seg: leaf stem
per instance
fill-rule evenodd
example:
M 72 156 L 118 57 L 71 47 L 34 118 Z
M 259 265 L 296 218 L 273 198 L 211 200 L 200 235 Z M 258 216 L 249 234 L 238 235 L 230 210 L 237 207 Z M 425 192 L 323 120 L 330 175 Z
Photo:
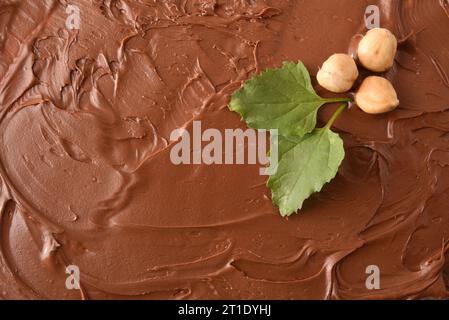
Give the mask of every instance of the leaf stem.
M 347 103 L 343 103 L 345 104 L 341 104 L 337 109 L 329 120 L 324 128 L 325 129 L 329 129 L 333 124 L 338 117 L 343 111 L 347 106 Z
M 323 99 L 325 102 L 326 103 L 344 102 L 350 102 L 354 99 L 350 98 L 326 98 L 328 99 Z

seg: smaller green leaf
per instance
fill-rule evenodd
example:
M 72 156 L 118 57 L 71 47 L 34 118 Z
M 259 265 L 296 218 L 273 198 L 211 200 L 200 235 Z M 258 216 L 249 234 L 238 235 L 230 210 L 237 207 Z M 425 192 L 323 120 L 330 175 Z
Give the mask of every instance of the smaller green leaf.
M 313 88 L 309 74 L 303 63 L 284 62 L 283 67 L 276 69 L 268 69 L 261 74 L 253 77 L 244 84 L 244 86 L 233 95 L 229 107 L 231 110 L 239 113 L 248 125 L 250 127 L 260 129 L 278 129 L 280 135 L 289 136 L 303 136 L 313 130 L 316 125 L 317 111 L 323 104 L 336 101 L 348 100 L 346 99 L 324 99 L 317 95 Z
M 272 201 L 278 206 L 282 216 L 288 216 L 302 208 L 303 203 L 312 193 L 320 191 L 324 185 L 334 178 L 344 157 L 344 151 L 343 142 L 339 135 L 326 128 L 319 128 L 301 138 L 295 137 L 279 137 L 279 160 L 277 172 L 268 179 L 268 186 L 272 191 Z

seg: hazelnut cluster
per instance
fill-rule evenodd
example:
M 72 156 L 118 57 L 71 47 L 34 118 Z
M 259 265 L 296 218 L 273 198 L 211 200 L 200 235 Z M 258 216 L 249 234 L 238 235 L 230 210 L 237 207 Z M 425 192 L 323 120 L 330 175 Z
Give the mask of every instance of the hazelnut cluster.
M 374 72 L 384 72 L 391 68 L 393 64 L 397 49 L 397 42 L 396 38 L 389 30 L 382 28 L 375 28 L 368 31 L 358 44 L 357 54 L 359 62 L 367 69 Z M 376 114 L 392 111 L 400 104 L 396 92 L 391 83 L 387 79 L 377 76 L 369 76 L 363 80 L 358 90 L 355 95 L 355 102 L 365 113 Z M 350 55 L 338 53 L 331 56 L 324 62 L 317 75 L 317 82 L 324 88 L 335 93 L 340 93 L 349 91 L 354 84 L 359 74 L 355 61 Z

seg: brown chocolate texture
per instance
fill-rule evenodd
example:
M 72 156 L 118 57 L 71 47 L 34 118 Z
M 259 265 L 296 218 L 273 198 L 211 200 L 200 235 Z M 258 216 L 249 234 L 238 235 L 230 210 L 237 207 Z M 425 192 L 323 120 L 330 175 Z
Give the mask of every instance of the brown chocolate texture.
M 80 30 L 66 30 L 67 1 L 0 0 L 0 297 L 6 299 L 35 298 L 92 299 L 132 298 L 195 299 L 343 299 L 448 297 L 447 256 L 449 231 L 449 6 L 445 0 L 372 1 L 192 0 L 74 0 L 69 3 L 80 7 Z M 302 212 L 287 219 L 280 217 L 257 165 L 173 165 L 170 160 L 170 132 L 177 127 L 191 130 L 193 120 L 201 120 L 204 128 L 246 128 L 237 115 L 226 108 L 231 94 L 248 78 L 268 67 L 280 66 L 283 60 L 303 61 L 313 76 L 326 58 L 336 52 L 346 52 L 352 36 L 365 31 L 364 14 L 367 4 L 379 5 L 382 25 L 407 42 L 401 43 L 394 67 L 386 74 L 397 90 L 401 105 L 393 112 L 378 116 L 366 115 L 354 106 L 340 117 L 333 128 L 344 138 L 346 157 L 337 177 L 320 192 L 308 199 Z M 72 264 L 80 267 L 81 290 L 67 290 L 65 267 Z M 365 285 L 367 265 L 377 265 L 381 271 L 380 290 L 368 290 Z M 324 106 L 319 115 L 321 123 L 329 118 L 335 106 Z

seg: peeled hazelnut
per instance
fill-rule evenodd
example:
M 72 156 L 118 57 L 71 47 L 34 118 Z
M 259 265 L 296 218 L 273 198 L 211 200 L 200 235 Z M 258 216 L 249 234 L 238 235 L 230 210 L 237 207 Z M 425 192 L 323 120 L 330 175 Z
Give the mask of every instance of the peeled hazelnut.
M 334 54 L 327 59 L 323 64 L 317 75 L 317 80 L 320 85 L 324 88 L 332 92 L 336 93 L 340 93 L 348 91 L 353 85 L 358 76 L 358 72 L 357 67 L 353 59 L 349 55 L 339 53 L 341 54 Z
M 376 28 L 369 30 L 359 43 L 357 54 L 360 61 L 363 66 L 368 69 L 375 72 L 383 72 L 392 67 L 397 49 L 397 39 L 388 29 L 380 28 Z
M 374 76 L 370 76 L 363 81 L 359 89 L 355 95 L 355 103 L 365 112 L 371 114 L 377 114 L 391 111 L 399 105 L 399 101 L 395 90 L 390 82 L 385 78 Z

